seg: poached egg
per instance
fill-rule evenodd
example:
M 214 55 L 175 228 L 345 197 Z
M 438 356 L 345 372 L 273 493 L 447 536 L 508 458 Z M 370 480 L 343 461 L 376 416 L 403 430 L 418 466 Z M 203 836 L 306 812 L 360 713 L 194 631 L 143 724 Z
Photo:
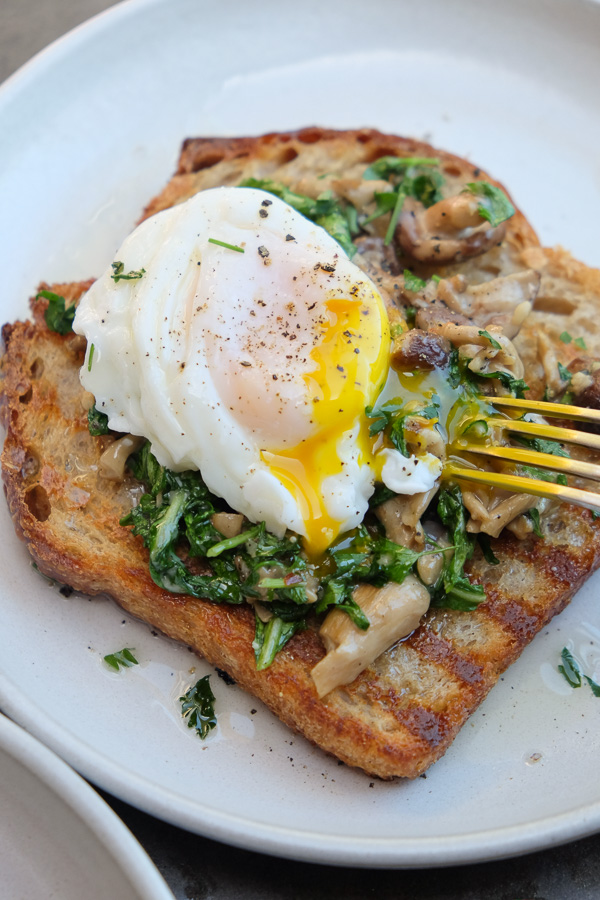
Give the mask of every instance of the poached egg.
M 377 479 L 398 493 L 412 494 L 431 488 L 442 468 L 434 457 L 406 457 L 370 435 L 365 407 L 375 404 L 388 379 L 391 338 L 386 310 L 375 285 L 346 255 L 334 238 L 273 195 L 252 188 L 220 187 L 196 194 L 192 198 L 143 222 L 122 244 L 113 263 L 79 303 L 73 328 L 87 338 L 87 354 L 81 373 L 82 386 L 94 395 L 97 409 L 107 414 L 109 428 L 148 438 L 158 462 L 174 470 L 198 469 L 208 488 L 253 522 L 263 521 L 279 537 L 288 529 L 302 536 L 309 556 L 323 552 L 339 535 L 361 523 Z

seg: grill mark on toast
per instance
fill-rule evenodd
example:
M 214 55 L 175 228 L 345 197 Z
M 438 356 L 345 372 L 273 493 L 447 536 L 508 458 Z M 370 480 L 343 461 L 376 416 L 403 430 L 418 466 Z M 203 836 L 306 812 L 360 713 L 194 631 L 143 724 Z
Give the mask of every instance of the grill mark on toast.
M 517 601 L 508 599 L 500 592 L 489 588 L 483 612 L 508 631 L 517 640 L 519 644 L 523 644 L 534 636 L 543 624 L 541 617 L 536 614 L 527 612 Z
M 467 656 L 459 652 L 439 636 L 424 628 L 420 628 L 416 633 L 411 645 L 427 659 L 442 667 L 455 678 L 467 685 L 479 685 L 483 680 L 483 668 Z

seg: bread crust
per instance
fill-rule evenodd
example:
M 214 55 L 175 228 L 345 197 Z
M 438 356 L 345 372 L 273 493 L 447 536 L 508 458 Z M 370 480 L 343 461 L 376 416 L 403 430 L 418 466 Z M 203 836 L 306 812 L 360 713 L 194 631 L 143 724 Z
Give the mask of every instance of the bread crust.
M 98 461 L 110 438 L 90 436 L 78 374 L 83 358 L 82 338 L 49 332 L 43 317 L 46 300 L 32 300 L 32 320 L 3 326 L 5 350 L 1 363 L 0 414 L 6 433 L 1 469 L 9 508 L 17 530 L 42 573 L 88 594 L 107 594 L 130 613 L 195 650 L 261 700 L 290 727 L 342 761 L 381 778 L 418 776 L 444 753 L 467 718 L 476 709 L 501 674 L 548 621 L 561 610 L 600 562 L 600 532 L 589 511 L 560 505 L 543 520 L 544 540 L 531 536 L 521 542 L 505 532 L 492 544 L 500 563 L 493 567 L 476 552 L 468 570 L 472 581 L 484 585 L 487 598 L 473 613 L 433 608 L 414 633 L 385 652 L 354 681 L 319 700 L 309 673 L 325 652 L 314 625 L 294 637 L 278 655 L 270 668 L 257 672 L 253 653 L 254 615 L 250 607 L 221 605 L 162 590 L 150 578 L 145 547 L 118 521 L 130 508 L 138 485 L 129 475 L 119 484 L 98 476 Z M 184 143 L 176 176 L 144 212 L 145 217 L 215 183 L 239 183 L 241 177 L 272 177 L 298 187 L 306 172 L 322 171 L 324 161 L 342 177 L 350 178 L 354 167 L 384 155 L 435 155 L 462 177 L 488 177 L 469 163 L 416 142 L 365 129 L 345 133 L 306 128 L 300 132 L 254 138 L 189 140 Z M 510 226 L 502 250 L 509 271 L 525 265 L 519 257 L 524 249 L 538 253 L 537 267 L 567 279 L 575 292 L 585 290 L 599 303 L 600 287 L 595 276 L 580 283 L 572 276 L 573 260 L 542 251 L 530 226 L 519 212 Z M 75 303 L 91 282 L 50 288 Z

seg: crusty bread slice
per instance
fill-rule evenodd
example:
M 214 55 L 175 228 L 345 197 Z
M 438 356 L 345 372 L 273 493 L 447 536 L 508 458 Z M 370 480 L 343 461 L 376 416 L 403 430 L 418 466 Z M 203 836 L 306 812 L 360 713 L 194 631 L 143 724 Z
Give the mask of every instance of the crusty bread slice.
M 384 653 L 353 682 L 318 700 L 310 672 L 325 651 L 315 628 L 297 634 L 266 671 L 256 672 L 253 649 L 254 615 L 250 607 L 228 607 L 164 591 L 151 582 L 143 543 L 118 523 L 140 488 L 129 475 L 119 484 L 99 477 L 97 461 L 111 437 L 90 437 L 78 373 L 84 351 L 82 338 L 49 332 L 43 317 L 46 300 L 32 301 L 33 320 L 4 326 L 5 353 L 1 363 L 1 415 L 7 432 L 2 459 L 4 486 L 14 524 L 42 572 L 88 594 L 107 593 L 129 612 L 197 651 L 259 698 L 288 725 L 341 760 L 380 777 L 417 776 L 443 754 L 462 725 L 487 694 L 500 675 L 551 617 L 562 609 L 600 561 L 600 531 L 589 512 L 560 505 L 543 518 L 544 537 L 520 541 L 505 533 L 492 544 L 500 564 L 492 566 L 476 554 L 470 565 L 471 578 L 484 585 L 488 599 L 473 612 L 431 609 L 416 632 Z M 229 180 L 218 167 L 235 166 L 232 182 L 252 174 L 268 175 L 300 189 L 303 170 L 308 178 L 315 170 L 315 154 L 320 153 L 317 171 L 330 171 L 339 164 L 340 177 L 363 152 L 369 162 L 383 153 L 430 153 L 422 145 L 361 130 L 348 136 L 313 129 L 296 136 L 272 136 L 258 140 L 185 142 L 179 173 L 146 214 L 183 199 L 198 189 Z M 532 263 L 550 278 L 567 280 L 572 293 L 600 306 L 598 278 L 573 278 L 581 269 L 568 256 L 552 255 L 538 248 L 534 233 L 522 217 L 511 225 L 504 246 L 490 251 L 475 264 L 509 272 L 522 267 L 521 250 L 539 254 Z M 76 302 L 89 284 L 53 285 L 51 289 Z M 444 165 L 469 166 L 444 154 Z M 294 176 L 282 169 L 294 165 Z M 571 311 L 563 314 L 566 329 Z

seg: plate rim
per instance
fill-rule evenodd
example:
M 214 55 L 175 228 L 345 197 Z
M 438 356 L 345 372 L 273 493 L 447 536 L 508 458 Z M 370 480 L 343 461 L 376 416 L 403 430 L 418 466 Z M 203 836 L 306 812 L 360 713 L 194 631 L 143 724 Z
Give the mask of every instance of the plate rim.
M 58 801 L 63 803 L 80 822 L 85 825 L 114 861 L 129 884 L 136 889 L 140 896 L 149 900 L 173 900 L 173 895 L 153 861 L 130 830 L 110 806 L 94 789 L 91 785 L 48 746 L 13 719 L 0 712 L 0 750 L 46 787 Z
M 343 866 L 403 869 L 468 864 L 519 856 L 577 840 L 600 830 L 600 800 L 581 808 L 522 824 L 449 837 L 372 839 L 372 851 L 365 838 L 349 837 L 265 825 L 194 803 L 185 803 L 184 798 L 134 774 L 97 751 L 54 720 L 46 719 L 47 728 L 31 722 L 23 711 L 28 699 L 7 675 L 0 671 L 0 733 L 2 710 L 34 741 L 39 743 L 77 778 L 70 765 L 86 778 L 139 809 L 179 827 L 240 848 L 301 861 Z M 48 44 L 0 84 L 0 116 L 4 106 L 18 99 L 18 94 L 63 57 L 103 30 L 147 7 L 163 7 L 169 0 L 120 0 L 113 5 L 99 12 Z M 579 4 L 600 13 L 600 0 L 576 0 Z M 145 850 L 98 794 L 99 799 L 117 819 L 145 856 Z M 565 9 L 570 0 L 552 0 L 554 5 Z M 144 787 L 151 787 L 157 796 L 156 803 Z M 205 812 L 200 821 L 192 810 Z M 175 808 L 168 804 L 174 797 L 177 801 Z M 323 837 L 329 846 L 322 849 Z M 540 0 L 528 0 L 533 5 Z

